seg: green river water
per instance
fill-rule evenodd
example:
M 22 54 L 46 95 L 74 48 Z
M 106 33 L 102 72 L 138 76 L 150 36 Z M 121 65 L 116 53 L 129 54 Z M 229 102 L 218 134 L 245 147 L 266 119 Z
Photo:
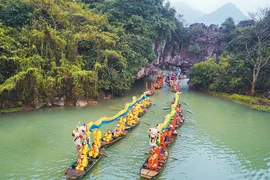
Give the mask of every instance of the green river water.
M 182 105 L 194 114 L 185 112 L 186 122 L 178 131 L 182 135 L 169 149 L 169 154 L 179 160 L 170 159 L 157 179 L 176 180 L 199 180 L 204 179 L 209 180 L 250 179 L 270 179 L 270 114 L 252 110 L 244 106 L 236 104 L 230 101 L 195 92 L 183 90 L 180 97 L 187 105 Z M 103 116 L 112 116 L 119 112 L 110 106 L 124 107 L 127 102 L 131 102 L 132 96 L 140 96 L 144 88 L 144 81 L 137 83 L 128 95 L 100 102 L 96 105 L 82 108 L 70 107 L 42 109 L 31 111 L 0 115 L 0 179 L 65 179 L 64 171 L 71 163 L 75 161 L 77 156 L 71 132 L 79 122 L 84 123 L 94 121 Z M 146 157 L 145 153 L 149 147 L 147 129 L 147 124 L 141 123 L 120 141 L 105 150 L 107 157 L 103 157 L 96 165 L 83 179 L 107 180 L 120 179 L 140 179 L 139 170 Z M 163 121 L 163 117 L 169 112 L 163 110 L 167 101 L 171 101 L 174 96 L 173 91 L 166 86 L 154 94 L 150 99 L 157 105 L 149 107 L 148 112 L 140 119 L 152 125 Z M 102 127 L 102 131 L 115 126 L 117 122 Z

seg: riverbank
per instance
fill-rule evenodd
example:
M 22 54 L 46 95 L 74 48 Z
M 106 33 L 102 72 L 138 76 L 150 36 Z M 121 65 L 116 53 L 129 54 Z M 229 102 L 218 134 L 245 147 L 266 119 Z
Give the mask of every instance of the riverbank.
M 252 109 L 261 111 L 270 112 L 270 99 L 266 98 L 250 96 L 243 95 L 237 94 L 230 94 L 222 93 L 210 92 L 213 93 L 211 94 L 215 96 L 224 98 L 229 99 L 239 104 L 241 104 L 249 107 Z

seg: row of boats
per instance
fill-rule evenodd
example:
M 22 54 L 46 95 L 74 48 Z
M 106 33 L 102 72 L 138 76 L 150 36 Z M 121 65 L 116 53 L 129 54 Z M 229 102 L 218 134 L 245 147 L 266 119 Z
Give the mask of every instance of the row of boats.
M 140 122 L 139 120 L 134 123 L 135 124 L 125 126 L 125 128 L 121 136 L 113 137 L 113 138 L 110 142 L 101 141 L 101 145 L 99 150 L 99 154 L 95 158 L 91 157 L 87 157 L 87 161 L 88 161 L 87 165 L 83 170 L 79 170 L 76 168 L 78 165 L 78 161 L 76 161 L 69 166 L 65 171 L 65 175 L 67 178 L 74 179 L 80 179 L 86 175 L 100 159 L 104 156 L 106 156 L 104 153 L 105 149 L 118 141 L 122 139 L 132 130 L 136 127 L 137 127 Z M 145 168 L 144 163 L 141 169 L 141 174 L 140 172 L 141 177 L 142 177 L 150 179 L 156 177 L 164 166 L 167 161 L 168 157 L 169 156 L 165 156 L 164 161 L 165 162 L 159 163 L 159 166 L 156 171 L 149 169 Z M 154 83 L 151 84 L 151 87 L 152 93 L 148 93 L 149 89 L 146 89 L 146 92 L 139 98 L 144 100 L 143 96 L 149 96 L 153 95 L 156 88 L 155 87 L 161 88 L 164 84 L 163 82 L 164 76 L 157 76 L 155 79 Z M 171 114 L 168 114 L 163 124 L 164 125 L 159 127 L 161 128 L 166 128 L 166 126 L 172 119 L 172 114 L 175 114 L 175 107 L 176 109 L 175 103 L 179 103 L 179 94 L 177 94 L 175 98 L 175 102 L 172 106 L 172 110 Z M 98 127 L 97 122 L 93 123 L 89 123 L 88 129 L 91 131 L 93 126 L 96 128 Z M 178 135 L 173 135 L 171 139 L 166 145 L 168 146 L 174 141 L 177 136 Z M 130 108 L 137 104 L 139 100 L 136 100 L 137 103 L 134 103 L 136 101 L 134 99 L 133 103 L 128 104 L 130 105 L 129 106 L 125 106 Z M 143 115 L 146 111 L 142 111 L 138 116 L 138 117 Z M 124 115 L 126 114 L 120 112 L 118 114 Z M 179 124 L 176 128 L 182 125 L 183 124 Z M 146 107 L 149 108 L 150 105 Z M 117 120 L 117 117 L 113 117 L 116 118 Z

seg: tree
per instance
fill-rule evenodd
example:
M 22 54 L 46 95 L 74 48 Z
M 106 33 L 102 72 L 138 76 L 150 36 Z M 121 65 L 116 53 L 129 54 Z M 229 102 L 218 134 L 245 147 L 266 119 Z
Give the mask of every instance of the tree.
M 190 74 L 191 82 L 193 87 L 203 90 L 208 89 L 218 75 L 219 70 L 219 66 L 218 65 L 213 58 L 209 58 L 207 61 L 203 62 L 195 63 L 191 69 Z
M 196 43 L 194 44 L 191 46 L 190 46 L 188 50 L 189 52 L 190 53 L 198 58 L 200 54 L 201 49 L 200 48 L 199 44 Z
M 258 19 L 254 26 L 250 28 L 245 32 L 244 40 L 244 45 L 247 53 L 247 57 L 246 60 L 251 64 L 253 68 L 252 75 L 251 90 L 251 94 L 254 95 L 256 91 L 256 85 L 261 69 L 269 63 L 270 57 L 270 9 L 264 9 L 255 14 L 258 16 L 252 16 L 255 17 L 264 17 L 259 19 Z M 259 15 L 263 14 L 263 16 Z

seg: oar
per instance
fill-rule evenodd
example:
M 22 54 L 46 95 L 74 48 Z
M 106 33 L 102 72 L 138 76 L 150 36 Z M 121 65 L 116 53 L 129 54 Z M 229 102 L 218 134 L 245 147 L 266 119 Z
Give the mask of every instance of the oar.
M 164 107 L 163 110 L 167 110 L 171 109 L 171 107 Z
M 180 160 L 172 156 L 167 156 L 170 158 L 172 158 L 176 160 Z
M 183 104 L 188 105 L 187 103 L 183 102 L 182 101 Z
M 106 157 L 109 157 L 105 154 L 101 153 L 100 154 Z
M 172 156 L 168 156 L 168 158 L 172 158 L 176 160 L 180 160 Z M 145 155 L 149 155 L 149 153 L 144 153 Z
M 141 120 L 140 121 L 148 125 L 148 126 L 152 126 L 151 125 Z
M 149 113 L 155 113 L 155 111 L 149 111 Z
M 192 114 L 192 112 L 185 109 L 182 109 L 191 114 Z

